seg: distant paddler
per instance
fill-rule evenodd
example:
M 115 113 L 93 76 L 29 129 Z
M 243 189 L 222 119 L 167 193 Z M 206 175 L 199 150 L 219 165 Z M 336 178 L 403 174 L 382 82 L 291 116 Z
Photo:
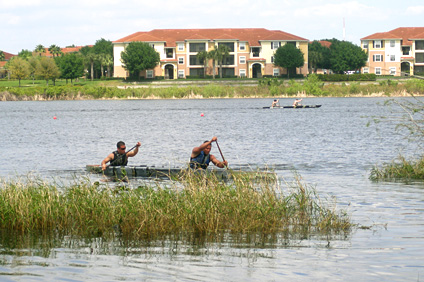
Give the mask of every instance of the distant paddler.
M 293 107 L 302 106 L 301 103 L 301 101 L 304 99 L 300 98 L 302 99 L 295 99 L 295 101 L 293 103 Z
M 140 141 L 133 147 L 127 151 L 126 150 L 126 146 L 124 142 L 120 140 L 117 144 L 117 150 L 111 153 L 102 161 L 101 166 L 102 170 L 105 170 L 107 167 L 106 163 L 110 162 L 109 166 L 126 166 L 128 162 L 128 158 L 137 155 L 139 148 L 141 145 Z
M 210 152 L 212 148 L 212 142 L 217 142 L 217 137 L 213 137 L 212 139 L 208 141 L 204 141 L 204 143 L 197 147 L 194 147 L 191 154 L 190 161 L 190 168 L 195 169 L 206 169 L 209 165 L 210 161 L 211 162 L 216 166 L 220 168 L 223 168 L 228 166 L 228 162 L 223 158 L 222 162 L 217 159 L 214 155 L 210 154 Z
M 279 107 L 280 106 L 279 101 L 279 99 L 274 99 L 274 101 L 272 103 L 271 108 L 275 107 Z

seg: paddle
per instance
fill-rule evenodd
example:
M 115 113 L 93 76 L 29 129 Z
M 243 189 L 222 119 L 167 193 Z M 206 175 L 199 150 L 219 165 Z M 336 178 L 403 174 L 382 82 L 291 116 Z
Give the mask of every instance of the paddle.
M 221 150 L 217 141 L 215 141 L 220 153 L 223 160 L 224 163 L 225 161 L 225 159 L 223 155 Z M 227 168 L 229 167 L 225 166 L 226 169 L 229 169 Z

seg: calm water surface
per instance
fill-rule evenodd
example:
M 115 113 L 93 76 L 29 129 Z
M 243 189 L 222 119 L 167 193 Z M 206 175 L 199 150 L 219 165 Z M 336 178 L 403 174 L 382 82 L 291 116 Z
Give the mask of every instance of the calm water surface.
M 0 102 L 1 154 L 0 177 L 5 178 L 34 175 L 47 179 L 66 182 L 85 175 L 85 164 L 99 164 L 104 157 L 114 149 L 117 141 L 124 140 L 130 149 L 139 140 L 142 144 L 139 154 L 130 160 L 131 165 L 184 166 L 187 162 L 192 148 L 216 135 L 223 154 L 233 168 L 273 168 L 280 177 L 291 180 L 294 169 L 323 196 L 336 196 L 339 208 L 347 209 L 355 223 L 373 227 L 369 230 L 355 230 L 348 238 L 334 238 L 329 241 L 315 238 L 284 240 L 239 246 L 231 237 L 219 243 L 180 242 L 171 240 L 154 242 L 147 246 L 126 246 L 119 242 L 65 240 L 58 242 L 46 241 L 52 248 L 22 248 L 18 241 L 15 248 L 0 246 L 0 281 L 146 281 L 165 280 L 188 281 L 258 281 L 424 281 L 424 183 L 375 183 L 368 180 L 369 170 L 373 165 L 390 161 L 400 153 L 407 156 L 416 154 L 415 147 L 407 142 L 401 132 L 395 132 L 395 124 L 390 121 L 366 126 L 375 117 L 384 116 L 394 118 L 401 114 L 398 109 L 382 106 L 386 98 L 304 98 L 304 104 L 323 104 L 319 109 L 261 109 L 270 105 L 272 99 L 155 100 L 109 101 Z M 280 104 L 289 105 L 293 99 L 280 99 Z M 46 242 L 40 239 L 33 246 L 42 246 Z M 99 180 L 96 175 L 88 175 L 92 181 Z M 219 157 L 219 152 L 214 146 L 212 153 Z

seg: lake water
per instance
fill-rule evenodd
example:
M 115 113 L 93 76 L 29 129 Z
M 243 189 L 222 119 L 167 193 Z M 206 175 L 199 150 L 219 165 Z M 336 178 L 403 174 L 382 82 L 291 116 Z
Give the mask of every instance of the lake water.
M 329 241 L 311 238 L 250 245 L 237 244 L 233 239 L 210 243 L 166 241 L 134 246 L 127 246 L 118 241 L 86 240 L 35 241 L 32 248 L 22 247 L 17 242 L 15 248 L 0 246 L 0 281 L 155 281 L 159 280 L 196 281 L 424 281 L 424 183 L 372 182 L 367 178 L 373 165 L 391 161 L 400 153 L 406 156 L 414 156 L 417 152 L 415 146 L 406 141 L 402 132 L 397 132 L 393 120 L 401 115 L 400 109 L 383 106 L 385 98 L 310 98 L 302 100 L 304 104 L 321 104 L 322 108 L 308 109 L 261 109 L 271 104 L 272 99 L 144 100 L 17 102 L 0 102 L 1 153 L 0 176 L 5 179 L 33 175 L 46 179 L 66 182 L 85 175 L 85 164 L 99 164 L 104 157 L 115 149 L 117 141 L 124 140 L 130 149 L 139 140 L 142 144 L 139 154 L 130 160 L 130 165 L 185 166 L 192 148 L 217 135 L 222 153 L 232 168 L 272 168 L 281 178 L 290 179 L 295 171 L 300 174 L 305 182 L 315 187 L 320 195 L 336 197 L 339 208 L 347 209 L 353 222 L 372 228 L 355 230 L 346 238 L 333 238 Z M 388 121 L 367 126 L 373 117 L 391 117 Z M 280 99 L 280 105 L 290 105 L 293 99 Z M 214 146 L 211 152 L 220 159 L 219 150 Z M 93 182 L 100 176 L 88 175 Z M 45 244 L 51 245 L 46 252 Z

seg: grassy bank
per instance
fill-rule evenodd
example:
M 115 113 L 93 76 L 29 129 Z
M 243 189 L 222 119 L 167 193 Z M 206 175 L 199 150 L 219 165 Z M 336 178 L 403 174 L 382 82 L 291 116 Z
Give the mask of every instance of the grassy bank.
M 84 181 L 65 187 L 59 187 L 36 180 L 22 182 L 16 181 L 3 183 L 0 192 L 0 229 L 7 230 L 23 234 L 32 233 L 48 234 L 53 231 L 59 234 L 92 237 L 120 235 L 125 238 L 155 238 L 159 236 L 184 233 L 205 234 L 215 234 L 226 232 L 237 234 L 246 234 L 250 232 L 269 234 L 285 232 L 306 234 L 317 233 L 330 235 L 349 232 L 352 225 L 346 211 L 337 211 L 333 202 L 329 203 L 320 200 L 313 189 L 298 181 L 282 189 L 275 182 L 265 178 L 258 183 L 257 179 L 253 181 L 241 176 L 235 178 L 231 184 L 221 182 L 212 177 L 205 178 L 194 174 L 188 174 L 182 178 L 178 185 L 172 183 L 169 187 L 145 186 L 134 189 L 116 189 L 96 183 L 92 184 Z
M 290 80 L 286 81 L 274 79 L 259 80 L 257 85 L 227 84 L 220 82 L 211 82 L 207 84 L 188 84 L 184 81 L 179 84 L 173 84 L 169 85 L 167 81 L 160 82 L 153 84 L 143 84 L 123 83 L 115 80 L 105 81 L 89 82 L 71 85 L 58 82 L 56 86 L 48 86 L 25 84 L 27 87 L 19 87 L 7 86 L 6 82 L 0 80 L 0 101 L 36 100 L 64 100 L 87 99 L 147 99 L 158 98 L 162 99 L 185 98 L 234 98 L 261 97 L 265 98 L 305 96 L 316 97 L 337 97 L 360 96 L 405 96 L 409 94 L 424 95 L 424 80 L 412 79 L 400 82 L 396 80 L 382 80 L 378 82 L 352 82 L 324 83 L 315 76 L 310 76 L 304 80 Z
M 408 160 L 401 156 L 394 160 L 390 163 L 385 164 L 381 166 L 376 166 L 372 168 L 370 175 L 370 180 L 424 180 L 424 155 L 419 158 L 414 160 Z

